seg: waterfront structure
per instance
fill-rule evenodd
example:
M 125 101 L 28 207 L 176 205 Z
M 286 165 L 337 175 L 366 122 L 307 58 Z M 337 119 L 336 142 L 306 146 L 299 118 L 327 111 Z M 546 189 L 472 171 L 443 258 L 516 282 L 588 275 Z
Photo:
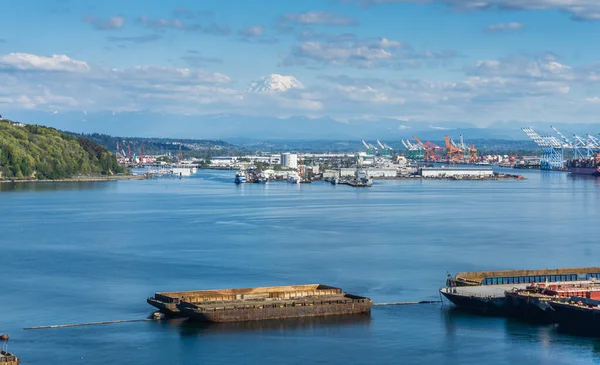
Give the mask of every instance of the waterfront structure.
M 329 169 L 327 169 L 323 171 L 323 176 L 322 174 L 323 179 L 329 179 L 338 178 L 339 176 L 339 170 Z
M 563 170 L 567 167 L 571 168 L 573 165 L 582 164 L 587 164 L 586 160 L 593 159 L 594 155 L 600 152 L 600 141 L 598 138 L 588 134 L 584 138 L 574 134 L 572 138 L 568 138 L 555 128 L 550 126 L 559 137 L 559 139 L 551 135 L 540 135 L 531 128 L 522 128 L 523 132 L 541 148 L 541 155 L 540 168 L 543 170 Z M 589 174 L 589 171 L 579 169 L 576 167 L 569 170 L 575 174 Z M 569 151 L 570 161 L 568 166 L 565 166 L 565 151 Z M 591 171 L 592 174 L 598 171 Z
M 399 171 L 395 168 L 365 168 L 364 170 L 368 178 L 392 178 L 397 176 Z
M 294 153 L 285 152 L 287 153 L 281 153 L 280 162 L 281 166 L 285 168 L 295 169 L 298 168 L 298 155 Z
M 492 177 L 494 173 L 491 167 L 478 167 L 474 168 L 458 167 L 422 167 L 420 170 L 421 176 L 425 178 L 450 178 L 473 177 Z
M 355 177 L 357 169 L 355 168 L 343 168 L 339 169 L 339 177 Z

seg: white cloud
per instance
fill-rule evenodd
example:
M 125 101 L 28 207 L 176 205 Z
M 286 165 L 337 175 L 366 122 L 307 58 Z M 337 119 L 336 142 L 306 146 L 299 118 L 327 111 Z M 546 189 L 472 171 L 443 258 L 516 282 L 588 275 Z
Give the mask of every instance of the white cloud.
M 262 35 L 263 31 L 263 26 L 250 26 L 252 27 L 247 27 L 240 30 L 239 34 L 246 37 L 259 37 Z
M 309 25 L 329 25 L 344 26 L 357 24 L 357 21 L 351 18 L 324 11 L 310 11 L 312 12 L 296 13 L 288 13 L 283 15 L 280 20 L 280 23 L 293 23 Z
M 576 20 L 587 20 L 591 21 L 600 20 L 600 3 L 596 0 L 354 0 L 365 5 L 369 5 L 413 2 L 414 3 L 442 3 L 455 9 L 460 10 L 536 10 L 559 10 L 571 14 L 572 18 Z M 350 2 L 351 0 L 344 0 L 344 2 Z
M 525 26 L 521 23 L 517 22 L 510 22 L 508 23 L 500 23 L 488 25 L 485 29 L 486 32 L 491 33 L 503 32 L 521 30 Z
M 243 92 L 244 82 L 236 82 L 226 74 L 193 68 L 146 65 L 122 68 L 98 68 L 62 55 L 62 62 L 48 64 L 54 57 L 0 55 L 0 103 L 3 109 L 13 108 L 63 111 L 149 111 L 179 114 L 205 114 L 226 112 L 250 115 L 280 116 L 293 115 L 330 116 L 337 119 L 351 119 L 361 115 L 371 115 L 373 120 L 401 115 L 410 116 L 411 121 L 424 121 L 435 126 L 445 126 L 440 122 L 462 120 L 479 124 L 501 119 L 571 120 L 586 121 L 595 118 L 593 110 L 600 102 L 600 98 L 592 92 L 600 80 L 593 77 L 600 74 L 600 66 L 573 67 L 548 55 L 536 57 L 518 56 L 495 60 L 482 60 L 466 68 L 451 81 L 433 78 L 399 78 L 398 73 L 377 77 L 357 77 L 349 75 L 321 76 L 301 90 L 291 90 L 282 94 L 250 95 Z M 361 56 L 363 61 L 389 60 L 385 54 L 355 56 L 353 49 L 342 48 L 319 54 L 327 62 L 337 62 Z M 378 50 L 394 54 L 392 48 Z M 72 67 L 79 62 L 86 66 Z M 81 69 L 86 72 L 66 72 Z M 22 61 L 43 59 L 39 62 Z
M 289 53 L 283 56 L 281 65 L 285 66 L 298 65 L 306 65 L 311 66 L 315 63 L 323 65 L 340 65 L 361 68 L 372 68 L 383 67 L 399 69 L 420 67 L 423 61 L 428 65 L 447 61 L 456 57 L 456 53 L 451 51 L 435 52 L 427 50 L 423 51 L 416 51 L 408 44 L 386 38 L 359 38 L 353 34 L 320 34 L 307 31 L 299 34 L 297 38 L 303 41 L 294 45 Z
M 156 30 L 162 30 L 171 29 L 189 31 L 198 31 L 203 33 L 221 36 L 228 36 L 231 32 L 229 27 L 220 25 L 215 23 L 208 24 L 192 23 L 185 22 L 179 19 L 151 18 L 145 15 L 142 15 L 137 19 L 138 23 L 142 24 L 149 28 Z
M 498 60 L 480 60 L 476 62 L 474 66 L 467 68 L 467 73 L 471 75 L 488 76 L 517 77 L 525 77 L 541 79 L 567 80 L 575 78 L 575 74 L 572 68 L 555 60 L 553 56 L 547 56 L 534 59 L 524 56 L 515 56 Z
M 101 19 L 93 16 L 84 16 L 83 21 L 90 24 L 95 28 L 99 30 L 113 30 L 120 29 L 124 26 L 126 21 L 124 17 L 116 16 L 111 17 L 106 20 Z
M 0 57 L 0 70 L 7 69 L 41 71 L 53 71 L 76 72 L 85 72 L 90 70 L 90 68 L 86 62 L 72 59 L 65 55 L 52 55 L 51 57 L 47 57 L 24 53 L 12 53 Z

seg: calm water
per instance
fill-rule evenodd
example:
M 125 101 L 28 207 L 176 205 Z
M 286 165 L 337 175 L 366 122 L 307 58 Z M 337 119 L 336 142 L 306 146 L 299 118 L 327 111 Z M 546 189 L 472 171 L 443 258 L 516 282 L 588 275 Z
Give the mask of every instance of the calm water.
M 316 319 L 234 325 L 195 326 L 181 321 L 146 322 L 35 331 L 21 330 L 29 326 L 143 318 L 153 311 L 144 301 L 155 291 L 324 282 L 372 298 L 375 302 L 437 300 L 447 272 L 594 265 L 599 266 L 598 223 L 600 219 L 600 179 L 575 179 L 563 173 L 526 172 L 527 181 L 400 181 L 378 182 L 369 190 L 318 183 L 298 186 L 284 183 L 234 186 L 232 172 L 201 171 L 193 178 L 80 184 L 0 185 L 0 331 L 11 334 L 9 349 L 21 357 L 24 364 L 183 364 L 206 363 L 223 364 L 372 363 L 501 364 L 516 363 L 559 364 L 600 363 L 600 341 L 557 334 L 551 327 L 528 326 L 514 321 L 469 316 L 444 309 L 439 304 L 374 308 L 371 317 Z

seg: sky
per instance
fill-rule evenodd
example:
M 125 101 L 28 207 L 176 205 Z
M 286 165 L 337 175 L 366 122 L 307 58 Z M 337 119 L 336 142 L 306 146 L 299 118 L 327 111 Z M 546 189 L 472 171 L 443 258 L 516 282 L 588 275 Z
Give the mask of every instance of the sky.
M 82 122 L 87 114 L 135 112 L 139 116 L 154 114 L 193 117 L 226 114 L 254 117 L 327 117 L 341 122 L 389 119 L 402 123 L 419 122 L 440 126 L 463 121 L 481 127 L 504 121 L 562 123 L 596 123 L 600 110 L 600 47 L 596 46 L 600 28 L 600 1 L 592 0 L 179 0 L 170 1 L 146 0 L 0 0 L 3 25 L 0 29 L 0 114 L 7 116 L 33 111 L 53 115 L 80 113 Z M 271 73 L 296 77 L 305 87 L 284 92 L 247 92 L 249 84 Z

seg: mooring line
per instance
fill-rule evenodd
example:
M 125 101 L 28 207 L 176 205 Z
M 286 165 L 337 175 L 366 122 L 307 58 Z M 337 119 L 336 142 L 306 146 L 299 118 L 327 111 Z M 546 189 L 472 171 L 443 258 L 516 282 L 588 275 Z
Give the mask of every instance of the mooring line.
M 152 321 L 156 319 L 131 319 L 129 320 L 119 320 L 109 321 L 93 322 L 89 322 L 77 324 L 65 324 L 53 325 L 43 326 L 27 327 L 23 329 L 25 330 L 51 329 L 57 328 L 80 327 L 80 326 L 103 325 L 109 324 L 128 323 L 135 322 Z
M 374 306 L 391 306 L 408 305 L 427 304 L 441 303 L 441 301 L 437 300 L 425 300 L 427 301 L 409 302 L 400 302 L 380 303 L 375 303 Z

